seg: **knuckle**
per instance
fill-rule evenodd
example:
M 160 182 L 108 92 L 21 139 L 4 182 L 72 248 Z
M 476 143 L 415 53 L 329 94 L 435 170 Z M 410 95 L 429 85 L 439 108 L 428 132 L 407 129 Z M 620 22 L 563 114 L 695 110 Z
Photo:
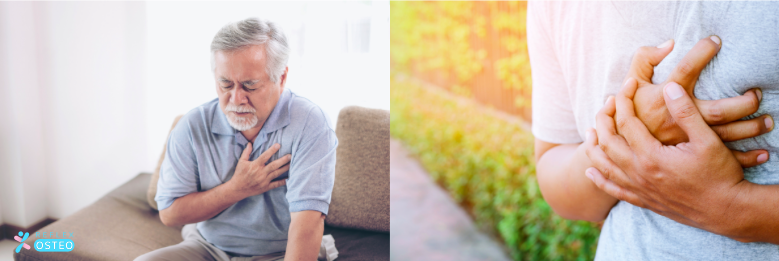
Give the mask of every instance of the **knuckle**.
M 675 113 L 674 113 L 678 118 L 682 119 L 686 119 L 691 118 L 697 114 L 697 111 L 694 105 L 690 103 L 686 103 L 674 109 Z
M 682 60 L 677 66 L 676 69 L 677 73 L 678 73 L 682 76 L 688 76 L 693 73 L 695 72 L 695 67 L 691 62 L 686 60 Z
M 634 178 L 634 183 L 640 187 L 645 188 L 649 185 L 649 182 L 645 179 L 641 177 L 638 176 Z
M 657 167 L 654 161 L 651 159 L 647 157 L 643 157 L 643 156 L 638 158 L 638 163 L 642 170 L 646 170 L 651 171 L 656 169 Z
M 617 128 L 621 130 L 626 128 L 627 127 L 629 122 L 627 118 L 623 117 L 617 117 L 616 122 L 616 124 Z
M 605 141 L 603 141 L 598 144 L 601 150 L 605 152 L 609 151 L 609 146 L 608 142 L 604 140 Z
M 713 128 L 713 129 L 718 135 L 720 138 L 720 139 L 729 141 L 732 139 L 733 135 L 733 133 L 730 127 L 728 126 L 724 126 L 720 127 Z
M 606 167 L 607 168 L 601 168 L 598 170 L 602 173 L 601 174 L 605 179 L 610 180 L 612 176 L 612 170 L 610 168 Z
M 712 106 L 708 106 L 706 110 L 707 112 L 708 123 L 713 124 L 715 124 L 723 122 L 725 118 L 725 110 L 721 107 L 719 102 L 715 102 Z

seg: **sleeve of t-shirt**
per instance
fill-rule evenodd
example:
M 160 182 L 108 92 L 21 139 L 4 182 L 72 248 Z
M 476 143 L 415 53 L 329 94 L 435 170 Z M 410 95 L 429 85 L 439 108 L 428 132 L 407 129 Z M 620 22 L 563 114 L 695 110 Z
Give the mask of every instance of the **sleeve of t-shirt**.
M 552 37 L 551 19 L 553 19 L 548 9 L 550 2 L 528 2 L 526 29 L 529 55 L 531 65 L 532 87 L 532 132 L 537 139 L 551 143 L 562 144 L 583 142 L 577 130 L 575 117 L 572 109 L 572 105 L 562 67 L 555 50 L 555 43 Z
M 189 121 L 186 114 L 177 124 L 171 132 L 167 142 L 165 156 L 160 169 L 157 193 L 155 197 L 158 207 L 160 211 L 171 206 L 176 199 L 199 190 L 197 164 L 192 142 L 192 136 Z
M 289 212 L 297 212 L 307 210 L 314 210 L 327 215 L 333 189 L 336 158 L 336 148 L 338 143 L 335 133 L 329 125 L 325 114 L 318 108 L 313 108 L 308 114 L 300 143 L 294 150 L 290 166 L 286 197 L 289 204 Z

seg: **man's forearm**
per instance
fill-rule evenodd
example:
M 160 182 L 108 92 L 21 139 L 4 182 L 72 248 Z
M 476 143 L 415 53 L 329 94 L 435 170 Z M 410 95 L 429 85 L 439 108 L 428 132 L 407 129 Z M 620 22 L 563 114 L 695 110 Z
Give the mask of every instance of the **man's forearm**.
M 230 206 L 245 198 L 234 191 L 228 182 L 206 191 L 191 193 L 175 200 L 171 206 L 161 211 L 160 216 L 163 223 L 168 226 L 179 226 L 192 223 L 195 223 L 210 219 Z
M 744 181 L 744 190 L 738 195 L 730 209 L 728 214 L 736 214 L 736 219 L 729 221 L 725 221 L 723 225 L 730 228 L 726 235 L 734 239 L 744 242 L 766 242 L 779 245 L 779 185 L 760 185 Z
M 545 200 L 554 210 L 558 214 L 567 219 L 584 220 L 597 222 L 605 219 L 611 209 L 618 201 L 598 188 L 594 183 L 585 176 L 585 170 L 593 165 L 587 156 L 585 146 L 581 144 L 568 144 L 555 146 L 544 153 L 540 156 L 536 165 L 538 183 Z M 537 141 L 536 148 L 540 148 Z
M 318 211 L 308 210 L 309 211 L 293 212 L 292 214 L 285 257 L 284 259 L 293 261 L 302 260 L 310 261 L 311 260 L 316 260 L 318 255 L 324 230 L 324 214 Z

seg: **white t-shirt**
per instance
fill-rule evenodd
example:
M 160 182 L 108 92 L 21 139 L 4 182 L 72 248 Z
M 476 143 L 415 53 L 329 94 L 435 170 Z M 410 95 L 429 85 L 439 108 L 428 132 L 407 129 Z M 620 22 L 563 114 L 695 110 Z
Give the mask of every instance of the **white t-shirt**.
M 724 45 L 718 54 L 702 72 L 694 93 L 699 99 L 710 100 L 738 96 L 755 87 L 761 87 L 764 99 L 758 112 L 748 118 L 765 114 L 779 117 L 779 31 L 779 3 L 775 2 L 528 2 L 527 33 L 533 83 L 533 133 L 537 139 L 552 143 L 565 144 L 583 142 L 586 129 L 595 127 L 595 116 L 607 97 L 617 93 L 628 71 L 634 53 L 642 46 L 656 46 L 670 39 L 675 39 L 675 48 L 655 69 L 653 82 L 663 82 L 681 59 L 699 40 L 712 35 L 719 35 Z M 595 260 L 779 260 L 779 246 L 766 243 L 743 243 L 702 230 L 684 225 L 626 202 L 619 202 L 611 211 L 601 232 Z M 767 149 L 770 154 L 768 163 L 745 170 L 745 179 L 758 184 L 779 184 L 779 134 L 773 131 L 758 137 L 727 143 L 728 147 L 740 150 Z

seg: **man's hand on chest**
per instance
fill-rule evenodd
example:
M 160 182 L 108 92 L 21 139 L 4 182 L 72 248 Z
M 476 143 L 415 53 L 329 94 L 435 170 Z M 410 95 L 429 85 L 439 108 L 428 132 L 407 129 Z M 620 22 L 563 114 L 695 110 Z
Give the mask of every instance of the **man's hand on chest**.
M 231 186 L 233 191 L 240 194 L 242 198 L 258 195 L 286 184 L 286 180 L 271 181 L 276 178 L 290 169 L 289 163 L 292 155 L 287 154 L 272 162 L 265 164 L 280 148 L 280 144 L 275 144 L 253 161 L 248 160 L 252 151 L 252 144 L 248 143 L 239 160 L 232 178 L 225 184 Z

